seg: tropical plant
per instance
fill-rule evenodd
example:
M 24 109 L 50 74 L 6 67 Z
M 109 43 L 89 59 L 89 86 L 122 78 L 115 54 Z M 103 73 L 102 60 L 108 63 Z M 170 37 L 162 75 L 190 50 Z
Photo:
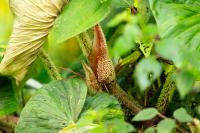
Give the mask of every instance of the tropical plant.
M 133 132 L 156 133 L 173 133 L 178 132 L 183 133 L 187 132 L 196 133 L 200 133 L 200 86 L 199 82 L 200 76 L 200 55 L 199 51 L 200 41 L 200 0 L 53 0 L 9 0 L 10 10 L 8 8 L 8 3 L 4 0 L 0 6 L 0 55 L 1 59 L 0 68 L 0 132 L 33 133 L 128 133 Z M 10 17 L 4 20 L 5 14 Z M 9 23 L 4 27 L 3 22 Z M 12 20 L 14 26 L 11 28 Z M 13 13 L 13 20 L 10 11 Z

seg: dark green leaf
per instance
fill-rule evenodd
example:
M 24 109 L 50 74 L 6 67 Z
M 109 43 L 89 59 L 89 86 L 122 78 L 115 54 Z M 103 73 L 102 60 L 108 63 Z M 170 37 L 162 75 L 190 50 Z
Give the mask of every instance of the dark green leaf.
M 71 0 L 69 4 L 63 9 L 63 11 L 56 21 L 54 26 L 49 36 L 50 42 L 50 43 L 55 44 L 57 44 L 63 42 L 68 39 L 84 31 L 98 23 L 109 13 L 110 9 L 110 2 L 111 0 L 102 1 L 100 0 Z
M 191 122 L 192 120 L 192 118 L 187 112 L 184 108 L 180 108 L 176 110 L 175 110 L 173 114 L 174 118 L 176 118 L 178 121 L 183 122 Z
M 144 121 L 153 119 L 158 113 L 158 111 L 154 108 L 148 108 L 144 109 L 136 115 L 133 119 L 133 121 Z
M 165 119 L 160 122 L 159 123 L 157 126 L 157 132 L 160 133 L 173 133 L 175 128 L 176 128 L 176 124 L 174 120 L 172 119 Z
M 143 91 L 149 87 L 154 80 L 159 77 L 162 71 L 162 68 L 160 64 L 156 59 L 152 57 L 148 57 L 143 59 L 138 63 L 136 67 L 135 74 L 137 81 L 141 90 Z
M 17 107 L 17 103 L 14 92 L 13 84 L 11 80 L 12 79 L 10 79 L 6 77 L 0 77 L 0 116 L 2 116 L 7 115 L 16 111 Z

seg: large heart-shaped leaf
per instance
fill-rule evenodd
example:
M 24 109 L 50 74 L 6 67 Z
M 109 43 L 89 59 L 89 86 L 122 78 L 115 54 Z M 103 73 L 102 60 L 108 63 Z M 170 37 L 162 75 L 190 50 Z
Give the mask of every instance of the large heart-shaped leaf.
M 188 1 L 182 0 L 150 0 L 150 5 L 157 23 L 158 24 L 158 28 L 160 32 L 160 36 L 170 38 L 181 40 L 184 44 L 188 46 L 192 49 L 196 49 L 200 50 L 200 22 L 199 24 L 200 18 L 200 1 L 198 0 L 186 0 Z
M 94 110 L 103 109 L 107 108 L 120 109 L 119 102 L 118 104 L 117 100 L 107 94 L 100 94 L 93 96 L 86 98 L 87 91 L 87 87 L 84 81 L 77 79 L 71 79 L 67 81 L 54 81 L 45 86 L 34 96 L 30 100 L 25 107 L 21 114 L 21 117 L 18 124 L 16 128 L 16 133 L 34 133 L 38 132 L 43 133 L 56 133 L 69 126 L 72 125 L 78 121 L 79 117 L 83 114 L 88 110 Z
M 74 80 L 62 81 L 54 81 L 47 85 L 42 88 L 28 103 L 22 112 L 20 121 L 16 129 L 16 132 L 21 133 L 28 133 L 26 132 L 32 133 L 39 132 L 43 133 L 50 132 L 57 132 L 63 128 L 77 120 L 77 119 L 84 104 L 87 92 L 87 88 L 86 84 L 82 81 L 81 80 L 73 79 Z
M 110 6 L 111 0 L 72 0 L 64 9 L 56 21 L 52 31 L 49 36 L 50 43 L 55 44 L 61 43 L 62 42 L 82 32 L 95 25 L 99 22 L 108 14 L 110 10 Z

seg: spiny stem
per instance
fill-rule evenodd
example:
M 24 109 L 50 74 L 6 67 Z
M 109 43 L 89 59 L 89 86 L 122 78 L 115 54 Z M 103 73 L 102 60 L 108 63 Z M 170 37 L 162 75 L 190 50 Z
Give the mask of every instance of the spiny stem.
M 126 70 L 127 71 L 126 67 L 130 65 L 132 65 L 136 63 L 137 61 L 142 55 L 140 51 L 134 51 L 133 53 L 123 59 L 120 63 L 116 65 L 115 70 L 117 75 L 123 71 Z
M 40 52 L 39 56 L 47 70 L 49 74 L 53 80 L 61 80 L 62 78 L 57 69 L 55 65 L 47 53 L 42 49 Z
M 126 93 L 118 84 L 116 84 L 116 88 L 112 89 L 110 89 L 110 93 L 118 99 L 121 103 L 123 105 L 128 109 L 129 109 L 132 114 L 134 115 L 141 111 L 142 110 L 142 106 L 131 96 Z
M 85 57 L 88 58 L 89 55 L 91 51 L 92 46 L 92 42 L 90 38 L 90 37 L 87 32 L 84 32 L 80 34 L 77 36 L 77 39 L 79 43 L 79 45 Z
M 171 100 L 173 95 L 176 88 L 176 86 L 172 78 L 173 74 L 173 72 L 174 68 L 168 75 L 161 91 L 160 95 L 158 99 L 157 105 L 156 106 L 159 112 L 164 113 L 166 110 L 169 104 L 170 100 Z

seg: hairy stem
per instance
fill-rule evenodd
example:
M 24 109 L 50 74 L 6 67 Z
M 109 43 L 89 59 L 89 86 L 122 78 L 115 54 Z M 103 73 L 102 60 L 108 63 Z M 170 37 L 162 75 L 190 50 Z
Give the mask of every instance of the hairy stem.
M 116 65 L 115 70 L 115 71 L 117 75 L 126 70 L 127 72 L 127 67 L 130 65 L 134 65 L 137 61 L 142 55 L 140 51 L 134 51 L 133 53 L 123 59 L 120 63 Z
M 173 76 L 173 71 L 171 71 L 168 75 L 161 91 L 160 95 L 158 99 L 157 105 L 156 106 L 159 112 L 164 113 L 166 110 L 168 106 L 170 101 L 171 101 L 173 95 L 176 88 L 175 81 L 174 83 Z
M 42 49 L 39 55 L 39 57 L 42 61 L 49 74 L 53 80 L 61 80 L 62 78 L 53 62 L 46 52 Z
M 129 95 L 117 84 L 116 83 L 116 88 L 110 89 L 110 93 L 118 99 L 120 103 L 126 107 L 126 108 L 130 110 L 130 112 L 134 115 L 141 111 L 142 107 L 133 97 Z
M 89 55 L 91 51 L 92 46 L 92 42 L 90 38 L 90 37 L 87 32 L 84 32 L 80 34 L 77 36 L 77 39 L 79 43 L 79 45 L 85 57 L 88 58 Z

